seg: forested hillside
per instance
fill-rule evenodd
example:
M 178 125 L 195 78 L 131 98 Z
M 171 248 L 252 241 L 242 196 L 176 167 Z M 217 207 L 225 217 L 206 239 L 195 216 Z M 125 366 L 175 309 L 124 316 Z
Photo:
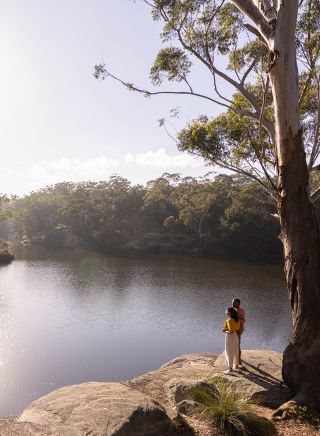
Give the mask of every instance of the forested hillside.
M 47 187 L 24 197 L 14 199 L 11 203 L 11 217 L 5 228 L 9 228 L 10 236 L 15 242 L 27 245 L 40 244 L 50 248 L 74 247 L 78 246 L 100 250 L 106 252 L 154 252 L 193 255 L 205 255 L 230 256 L 271 261 L 278 261 L 281 257 L 281 245 L 278 237 L 279 227 L 274 204 L 272 199 L 259 184 L 238 176 L 219 175 L 212 179 L 200 179 L 165 173 L 162 177 L 148 182 L 145 186 L 133 185 L 127 180 L 119 176 L 113 176 L 107 181 L 74 183 L 66 182 Z

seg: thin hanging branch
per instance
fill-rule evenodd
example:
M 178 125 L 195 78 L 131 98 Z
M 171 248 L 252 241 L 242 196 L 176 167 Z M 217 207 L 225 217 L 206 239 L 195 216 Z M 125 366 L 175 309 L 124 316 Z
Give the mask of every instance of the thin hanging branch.
M 95 66 L 94 76 L 96 79 L 105 80 L 105 78 L 110 77 L 120 83 L 128 89 L 132 91 L 135 91 L 142 94 L 146 97 L 154 95 L 170 94 L 181 95 L 191 95 L 205 99 L 224 107 L 229 108 L 229 106 L 221 102 L 206 95 L 195 92 L 192 89 L 188 91 L 152 91 L 145 89 L 139 88 L 133 85 L 132 83 L 126 82 L 108 71 L 106 69 L 104 64 L 100 64 Z

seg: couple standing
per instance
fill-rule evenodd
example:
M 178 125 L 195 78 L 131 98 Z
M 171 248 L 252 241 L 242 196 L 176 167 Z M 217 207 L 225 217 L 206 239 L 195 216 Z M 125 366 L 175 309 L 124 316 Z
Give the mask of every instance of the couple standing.
M 244 330 L 245 315 L 245 311 L 240 306 L 240 299 L 237 298 L 232 300 L 232 307 L 228 308 L 226 311 L 227 318 L 224 324 L 223 332 L 225 332 L 225 352 L 226 362 L 228 369 L 224 373 L 229 375 L 233 375 L 234 369 L 239 371 L 239 366 L 241 363 L 241 355 L 240 344 L 241 336 Z M 233 369 L 233 364 L 235 366 Z

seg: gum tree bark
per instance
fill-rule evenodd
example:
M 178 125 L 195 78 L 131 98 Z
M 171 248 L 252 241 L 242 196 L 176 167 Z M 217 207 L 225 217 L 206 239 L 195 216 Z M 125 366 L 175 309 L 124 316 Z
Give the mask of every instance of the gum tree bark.
M 272 39 L 271 62 L 269 76 L 271 81 L 275 112 L 276 149 L 277 167 L 278 206 L 284 255 L 284 268 L 292 311 L 292 331 L 289 345 L 284 352 L 283 363 L 283 380 L 296 392 L 296 402 L 311 403 L 319 407 L 320 390 L 320 265 L 318 225 L 310 199 L 309 176 L 300 125 L 299 112 L 298 72 L 296 59 L 295 32 L 298 7 L 298 0 L 282 1 L 277 16 L 276 25 Z
M 268 70 L 272 91 L 275 116 L 275 149 L 278 199 L 277 203 L 284 257 L 284 269 L 292 312 L 292 328 L 290 342 L 283 354 L 283 379 L 295 394 L 294 400 L 298 403 L 309 404 L 320 408 L 320 258 L 318 225 L 310 197 L 309 176 L 300 123 L 298 76 L 295 37 L 299 4 L 299 0 L 283 0 L 270 2 L 269 0 L 231 0 L 255 25 L 255 31 L 268 47 L 270 56 Z

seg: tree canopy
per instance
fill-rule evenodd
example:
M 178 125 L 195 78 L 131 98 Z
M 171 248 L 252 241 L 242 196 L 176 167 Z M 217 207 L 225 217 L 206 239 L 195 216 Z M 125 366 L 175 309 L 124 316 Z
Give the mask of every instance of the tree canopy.
M 149 182 L 145 187 L 131 184 L 119 175 L 104 182 L 62 183 L 42 189 L 16 200 L 12 203 L 11 236 L 16 242 L 39 244 L 49 248 L 78 247 L 97 249 L 103 251 L 151 251 L 166 254 L 171 253 L 188 255 L 239 256 L 249 244 L 248 259 L 271 261 L 280 261 L 280 242 L 277 236 L 279 230 L 277 221 L 270 215 L 275 212 L 274 204 L 259 184 L 237 176 L 220 175 L 213 179 L 200 179 L 165 173 L 159 178 Z

